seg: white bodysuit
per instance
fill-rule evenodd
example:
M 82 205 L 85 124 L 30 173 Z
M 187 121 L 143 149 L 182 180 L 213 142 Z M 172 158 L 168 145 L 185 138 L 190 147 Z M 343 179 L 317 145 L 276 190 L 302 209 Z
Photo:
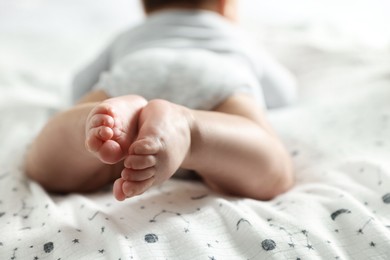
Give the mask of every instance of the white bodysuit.
M 232 24 L 218 14 L 207 11 L 192 11 L 176 10 L 158 12 L 148 17 L 145 22 L 119 35 L 98 58 L 75 77 L 73 89 L 73 97 L 74 101 L 80 98 L 89 91 L 93 89 L 102 89 L 112 97 L 129 94 L 135 94 L 140 95 L 149 100 L 157 98 L 163 99 L 195 109 L 211 110 L 228 97 L 236 93 L 245 93 L 254 97 L 263 107 L 272 108 L 288 105 L 293 101 L 296 95 L 296 86 L 295 81 L 291 74 L 266 54 L 251 46 L 245 35 Z

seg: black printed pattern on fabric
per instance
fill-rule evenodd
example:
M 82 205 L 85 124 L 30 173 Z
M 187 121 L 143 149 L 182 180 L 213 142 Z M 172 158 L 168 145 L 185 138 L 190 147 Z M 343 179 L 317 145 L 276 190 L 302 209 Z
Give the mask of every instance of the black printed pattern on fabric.
M 126 259 L 126 256 L 136 260 L 131 253 L 125 256 L 119 252 L 114 252 L 112 247 L 106 243 L 97 243 L 95 250 L 91 244 L 86 249 L 87 241 L 86 236 L 104 240 L 112 236 L 115 222 L 127 223 L 125 216 L 106 215 L 103 209 L 94 210 L 86 204 L 80 204 L 78 208 L 78 216 L 84 216 L 84 223 L 91 223 L 83 228 L 70 229 L 69 226 L 58 225 L 56 215 L 51 213 L 55 206 L 51 203 L 38 204 L 32 200 L 22 197 L 18 207 L 14 206 L 12 212 L 5 211 L 4 199 L 0 200 L 0 225 L 5 226 L 10 225 L 14 221 L 23 221 L 27 224 L 18 231 L 25 236 L 11 238 L 13 242 L 11 248 L 8 240 L 0 240 L 0 252 L 6 252 L 7 259 L 23 259 L 27 252 L 33 252 L 31 259 L 41 259 L 49 256 L 53 259 L 64 259 L 71 248 L 82 253 L 85 249 L 85 254 L 91 257 L 118 255 L 117 259 Z M 230 228 L 230 233 L 239 235 L 245 234 L 250 236 L 254 234 L 260 234 L 265 237 L 257 243 L 257 248 L 247 255 L 247 259 L 258 259 L 270 253 L 275 254 L 279 252 L 288 252 L 297 259 L 303 259 L 313 254 L 320 248 L 325 246 L 338 247 L 338 240 L 324 238 L 322 242 L 315 239 L 310 235 L 313 231 L 308 227 L 304 228 L 281 222 L 278 218 L 271 217 L 265 220 L 271 232 L 267 235 L 255 224 L 258 220 L 248 217 L 232 218 L 226 226 Z M 123 238 L 129 246 L 131 252 L 136 252 L 135 241 L 142 239 L 144 243 L 152 246 L 167 243 L 172 234 L 161 233 L 160 227 L 165 225 L 167 220 L 175 219 L 184 240 L 199 231 L 192 226 L 195 220 L 194 215 L 203 214 L 209 200 L 214 196 L 207 193 L 195 194 L 188 193 L 187 201 L 193 204 L 193 208 L 188 212 L 164 209 L 156 211 L 157 205 L 154 201 L 141 199 L 135 204 L 140 212 L 144 212 L 144 216 L 150 216 L 149 220 L 144 222 L 150 231 L 141 236 L 128 233 Z M 373 214 L 367 217 L 354 232 L 356 237 L 367 236 L 367 247 L 375 250 L 381 245 L 381 241 L 369 235 L 379 223 Z M 338 235 L 350 232 L 337 222 L 354 220 L 354 210 L 346 208 L 339 208 L 328 214 L 329 223 L 334 223 L 333 232 Z M 208 259 L 218 259 L 218 253 L 212 254 L 223 244 L 224 237 L 210 237 L 210 240 L 203 244 L 209 253 Z M 277 200 L 271 203 L 277 211 L 284 212 L 294 205 L 294 201 Z M 37 241 L 24 238 L 33 232 L 38 232 L 42 230 L 52 235 L 44 237 L 48 240 Z M 26 187 L 24 183 L 15 182 L 14 185 L 9 186 L 9 190 L 16 194 L 26 192 Z M 226 201 L 218 204 L 218 211 L 223 212 L 230 210 L 230 205 Z M 389 193 L 385 193 L 381 198 L 382 205 L 389 204 Z M 157 192 L 161 197 L 172 198 L 172 193 Z M 36 217 L 46 211 L 46 216 L 38 224 Z M 106 209 L 112 208 L 112 203 L 108 203 L 104 205 Z M 340 255 L 334 255 L 334 259 L 341 259 Z M 337 195 L 342 202 L 343 195 Z M 5 180 L 10 177 L 3 177 L 0 182 Z M 369 206 L 368 201 L 364 205 Z M 382 182 L 376 184 L 381 186 Z M 359 169 L 360 173 L 365 172 Z M 33 237 L 37 238 L 38 233 Z

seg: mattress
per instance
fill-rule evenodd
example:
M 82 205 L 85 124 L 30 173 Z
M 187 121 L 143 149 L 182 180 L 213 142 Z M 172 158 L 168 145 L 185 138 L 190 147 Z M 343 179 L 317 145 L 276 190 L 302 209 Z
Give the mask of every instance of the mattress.
M 383 38 L 375 44 L 347 34 L 344 38 L 335 37 L 335 31 L 329 30 L 334 24 L 327 22 L 293 20 L 261 21 L 247 17 L 246 25 L 270 51 L 296 75 L 300 86 L 300 98 L 294 106 L 268 111 L 267 116 L 294 159 L 295 185 L 291 190 L 268 201 L 221 195 L 212 191 L 201 182 L 192 180 L 171 179 L 139 196 L 120 203 L 113 198 L 110 186 L 91 194 L 71 194 L 61 195 L 48 193 L 37 183 L 28 179 L 24 174 L 23 159 L 31 141 L 52 114 L 69 106 L 69 86 L 73 73 L 89 59 L 119 30 L 142 19 L 138 4 L 122 2 L 134 15 L 129 18 L 122 9 L 108 1 L 86 1 L 82 5 L 77 1 L 59 1 L 3 2 L 0 29 L 0 176 L 0 259 L 390 259 L 390 59 L 388 39 Z

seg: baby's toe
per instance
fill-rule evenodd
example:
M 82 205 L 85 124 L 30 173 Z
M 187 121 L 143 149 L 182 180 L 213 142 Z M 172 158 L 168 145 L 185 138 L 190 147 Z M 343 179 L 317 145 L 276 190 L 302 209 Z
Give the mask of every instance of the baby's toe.
M 145 181 L 155 176 L 156 172 L 156 169 L 153 167 L 150 168 L 142 170 L 134 170 L 126 168 L 122 170 L 121 176 L 124 180 L 128 181 L 137 182 Z
M 118 178 L 114 183 L 113 188 L 113 192 L 114 196 L 118 201 L 122 201 L 126 199 L 127 196 L 126 195 L 123 191 L 123 183 L 126 181 L 121 178 Z
M 99 131 L 100 133 L 100 128 L 93 128 L 88 131 L 87 134 L 85 144 L 86 148 L 91 151 L 96 151 L 102 146 L 103 142 L 103 141 L 100 137 Z
M 86 142 L 86 146 L 88 150 L 95 151 L 99 150 L 103 143 L 108 140 L 112 138 L 113 134 L 114 134 L 112 129 L 108 127 L 102 126 L 103 127 L 98 127 L 90 129 L 91 130 L 87 133 Z
M 134 182 L 130 181 L 124 181 L 122 185 L 122 190 L 123 192 L 126 196 L 128 198 L 139 195 L 143 194 L 144 192 L 152 186 L 155 180 L 155 178 L 153 177 L 143 181 Z
M 158 153 L 162 147 L 162 142 L 157 138 L 146 138 L 135 141 L 129 149 L 130 154 L 145 155 L 150 155 Z
M 108 115 L 112 117 L 115 117 L 115 112 L 113 106 L 105 102 L 103 102 L 101 103 L 95 107 L 93 109 L 91 112 L 94 116 L 95 115 L 99 114 Z
M 153 155 L 131 155 L 127 157 L 124 162 L 124 166 L 131 169 L 138 170 L 145 169 L 153 166 L 156 165 L 156 157 Z
M 104 141 L 110 140 L 114 135 L 114 132 L 112 128 L 104 126 L 97 128 L 97 138 L 99 138 Z
M 106 140 L 108 141 L 103 142 L 101 146 L 97 152 L 98 152 L 97 156 L 103 163 L 108 164 L 114 164 L 118 162 L 122 159 L 123 159 L 122 155 L 123 153 L 121 148 L 119 144 L 115 141 L 111 140 Z
M 90 119 L 90 127 L 94 127 L 105 126 L 112 128 L 114 127 L 114 122 L 115 124 L 113 117 L 105 114 L 94 114 Z

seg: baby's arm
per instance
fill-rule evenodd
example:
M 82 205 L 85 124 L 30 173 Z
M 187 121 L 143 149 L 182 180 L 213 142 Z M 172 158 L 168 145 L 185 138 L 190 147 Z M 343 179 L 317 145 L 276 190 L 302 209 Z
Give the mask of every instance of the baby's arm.
M 191 145 L 190 152 L 181 167 L 196 170 L 211 188 L 226 193 L 258 199 L 269 199 L 285 191 L 292 186 L 293 182 L 292 164 L 288 153 L 271 128 L 260 108 L 253 99 L 245 95 L 234 95 L 216 108 L 214 112 L 192 110 L 193 118 L 191 132 Z

